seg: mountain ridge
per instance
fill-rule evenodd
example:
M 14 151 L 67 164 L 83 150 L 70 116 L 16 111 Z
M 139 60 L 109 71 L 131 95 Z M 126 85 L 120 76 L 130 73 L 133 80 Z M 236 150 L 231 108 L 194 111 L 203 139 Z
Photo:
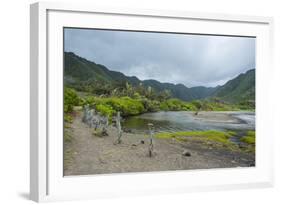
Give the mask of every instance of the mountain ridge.
M 214 97 L 216 97 L 226 101 L 235 102 L 243 100 L 255 100 L 255 69 L 249 70 L 228 81 L 224 85 L 213 87 L 197 86 L 189 88 L 182 84 L 164 83 L 158 81 L 153 79 L 143 80 L 138 79 L 136 76 L 128 76 L 118 71 L 113 71 L 109 69 L 105 66 L 88 60 L 77 55 L 72 52 L 64 52 L 64 79 L 66 84 L 72 84 L 84 82 L 99 81 L 109 83 L 113 83 L 128 82 L 133 86 L 137 86 L 141 83 L 146 87 L 151 87 L 155 90 L 161 92 L 159 91 L 170 90 L 172 97 L 178 98 L 185 101 L 199 100 Z

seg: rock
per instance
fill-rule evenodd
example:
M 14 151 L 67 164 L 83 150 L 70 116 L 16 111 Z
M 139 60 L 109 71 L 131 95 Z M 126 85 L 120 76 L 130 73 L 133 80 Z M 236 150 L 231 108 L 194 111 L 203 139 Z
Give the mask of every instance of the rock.
M 183 157 L 184 156 L 190 157 L 191 155 L 191 153 L 186 150 L 185 149 L 182 153 Z
M 127 133 L 132 133 L 132 129 L 124 128 L 123 127 L 123 131 Z
M 214 145 L 212 142 L 208 141 L 206 143 L 207 146 L 211 147 L 215 146 Z
M 107 131 L 104 127 L 101 134 L 103 135 L 101 136 L 108 136 L 108 135 Z
M 240 149 L 248 148 L 246 147 L 248 146 L 244 143 L 240 142 L 238 145 Z
M 137 145 L 135 144 L 131 144 L 131 149 L 136 149 L 137 147 Z

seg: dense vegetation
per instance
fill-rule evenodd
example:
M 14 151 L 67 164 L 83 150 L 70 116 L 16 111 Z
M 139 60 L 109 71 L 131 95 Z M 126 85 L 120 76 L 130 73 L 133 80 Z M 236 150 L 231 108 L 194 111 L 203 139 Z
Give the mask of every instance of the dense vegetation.
M 74 106 L 83 106 L 87 104 L 105 116 L 111 117 L 120 111 L 122 116 L 138 115 L 146 112 L 167 111 L 198 111 L 202 110 L 211 111 L 222 111 L 248 109 L 254 109 L 254 87 L 255 83 L 254 70 L 249 71 L 228 82 L 223 86 L 212 88 L 200 87 L 188 88 L 181 84 L 176 85 L 168 83 L 163 83 L 153 80 L 140 81 L 137 77 L 128 77 L 119 72 L 109 70 L 104 66 L 91 62 L 72 53 L 65 52 L 65 73 L 64 81 L 65 85 L 64 92 L 64 103 L 65 121 L 71 122 L 71 116 Z
M 136 76 L 131 77 L 125 76 L 123 73 L 110 70 L 104 66 L 87 60 L 69 52 L 64 52 L 64 61 L 65 65 L 64 74 L 65 85 L 66 85 L 76 90 L 101 95 L 106 95 L 110 96 L 112 91 L 116 91 L 120 93 L 120 89 L 124 88 L 127 83 L 133 87 L 138 87 L 142 89 L 146 89 L 150 87 L 152 89 L 157 93 L 162 93 L 169 92 L 170 97 L 179 99 L 183 101 L 190 101 L 210 98 L 214 98 L 234 104 L 239 104 L 243 109 L 254 108 L 255 100 L 255 70 L 253 69 L 243 74 L 241 74 L 235 78 L 229 81 L 224 85 L 211 88 L 201 86 L 188 88 L 182 84 L 161 83 L 161 82 L 154 80 L 148 80 L 140 81 Z
M 103 115 L 110 118 L 114 115 L 119 111 L 123 117 L 142 114 L 147 112 L 166 111 L 197 111 L 201 110 L 212 111 L 217 111 L 238 110 L 240 109 L 239 105 L 234 105 L 222 102 L 214 98 L 206 100 L 196 100 L 189 102 L 183 101 L 175 98 L 171 98 L 167 92 L 161 93 L 157 93 L 149 87 L 147 90 L 143 89 L 143 94 L 136 91 L 140 88 L 134 88 L 128 85 L 126 89 L 120 89 L 120 92 L 114 91 L 109 95 L 100 95 L 84 92 L 76 92 L 74 89 L 66 87 L 64 94 L 64 109 L 65 113 L 71 113 L 74 106 L 80 106 L 89 105 Z
M 214 95 L 226 101 L 231 102 L 237 103 L 238 102 L 242 105 L 247 106 L 247 102 L 249 106 L 254 106 L 255 98 L 255 70 L 250 70 L 245 73 L 240 74 L 239 76 L 229 81 L 223 86 L 219 87 L 214 93 Z

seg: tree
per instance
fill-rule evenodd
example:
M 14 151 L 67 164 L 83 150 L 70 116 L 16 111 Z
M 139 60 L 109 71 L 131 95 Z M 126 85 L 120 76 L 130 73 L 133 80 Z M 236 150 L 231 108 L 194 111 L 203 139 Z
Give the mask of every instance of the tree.
M 171 94 L 170 90 L 165 89 L 164 91 L 160 92 L 157 96 L 158 100 L 161 102 L 165 101 L 170 98 L 171 98 Z
M 200 101 L 196 100 L 197 101 L 192 101 L 192 103 L 196 108 L 197 109 L 195 113 L 195 115 L 198 115 L 199 112 L 202 108 L 202 103 Z

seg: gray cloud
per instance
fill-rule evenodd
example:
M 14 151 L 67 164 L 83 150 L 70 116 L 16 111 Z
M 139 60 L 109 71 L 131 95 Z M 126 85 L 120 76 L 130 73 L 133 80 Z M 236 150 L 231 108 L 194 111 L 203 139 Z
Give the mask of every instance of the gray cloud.
M 255 38 L 240 37 L 218 36 L 195 35 L 139 32 L 112 31 L 88 29 L 68 29 L 65 29 L 65 51 L 70 51 L 75 53 L 80 56 L 97 63 L 102 64 L 112 70 L 119 71 L 129 76 L 137 76 L 140 80 L 149 79 L 155 79 L 161 82 L 180 83 L 184 84 L 189 87 L 196 86 L 214 86 L 223 84 L 228 80 L 247 70 L 255 68 Z

